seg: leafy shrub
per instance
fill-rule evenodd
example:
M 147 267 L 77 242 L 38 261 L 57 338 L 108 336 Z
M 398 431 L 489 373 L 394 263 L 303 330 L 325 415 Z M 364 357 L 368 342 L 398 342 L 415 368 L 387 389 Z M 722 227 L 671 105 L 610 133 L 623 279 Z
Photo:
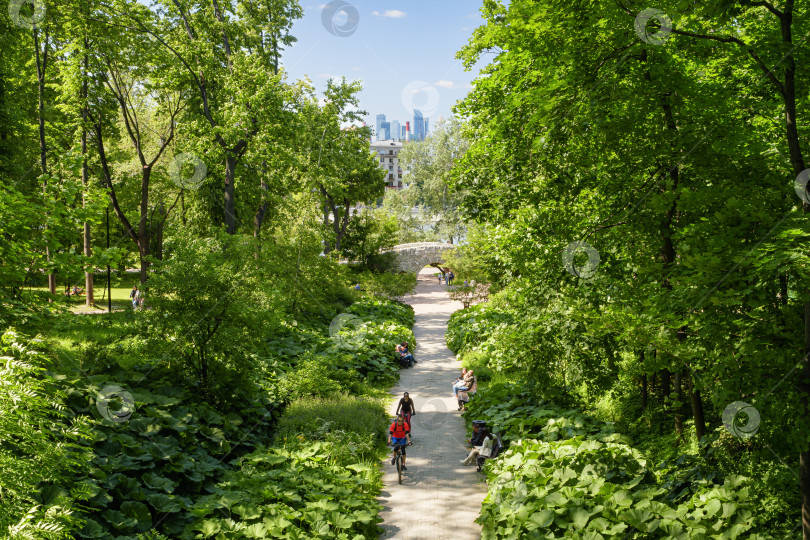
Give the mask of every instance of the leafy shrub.
M 0 427 L 0 504 L 0 537 L 25 538 L 70 538 L 69 531 L 81 523 L 75 512 L 79 503 L 68 491 L 76 485 L 74 478 L 85 470 L 89 452 L 79 444 L 90 436 L 89 422 L 75 415 L 64 407 L 64 393 L 46 380 L 44 370 L 40 365 L 45 358 L 32 348 L 29 340 L 8 329 L 0 339 Z
M 491 381 L 496 376 L 496 372 L 489 366 L 488 357 L 485 353 L 473 352 L 466 352 L 461 358 L 462 366 L 468 369 L 473 370 L 479 382 Z
M 282 392 L 286 394 L 291 401 L 304 396 L 314 396 L 325 397 L 339 393 L 346 390 L 335 375 L 340 371 L 328 357 L 323 355 L 306 354 L 304 359 L 300 360 L 294 369 L 286 374 L 280 382 Z
M 705 488 L 684 504 L 673 506 L 662 500 L 667 490 L 657 486 L 639 453 L 623 443 L 609 443 L 577 437 L 553 442 L 525 440 L 514 445 L 488 469 L 490 487 L 478 521 L 484 525 L 483 538 L 556 538 L 603 539 L 610 538 L 683 540 L 717 538 L 770 538 L 757 533 L 756 504 L 750 497 L 746 478 L 727 477 L 722 485 Z
M 669 538 L 683 540 L 695 538 L 771 538 L 755 534 L 764 520 L 754 511 L 758 502 L 750 495 L 751 481 L 741 476 L 703 476 L 700 482 L 693 482 L 696 472 L 680 474 L 661 465 L 661 478 L 657 479 L 639 452 L 630 446 L 630 438 L 614 432 L 613 424 L 600 422 L 573 409 L 567 409 L 540 398 L 534 385 L 511 383 L 495 383 L 481 390 L 469 406 L 468 418 L 485 419 L 511 446 L 496 459 L 488 462 L 487 473 L 489 487 L 479 520 L 484 527 L 483 538 L 561 538 L 602 539 L 613 538 L 642 539 Z
M 512 316 L 493 307 L 489 304 L 479 304 L 454 313 L 449 320 L 446 335 L 447 346 L 456 354 L 473 350 L 488 339 L 501 326 L 509 326 L 514 322 Z
M 415 324 L 415 316 L 413 308 L 409 305 L 399 302 L 395 302 L 390 300 L 370 299 L 363 299 L 356 302 L 349 307 L 347 311 L 356 315 L 362 319 L 373 319 L 382 321 L 384 320 L 396 322 L 401 325 L 410 328 Z
M 57 318 L 54 335 L 40 344 L 48 353 L 37 356 L 26 343 L 11 338 L 3 352 L 17 357 L 3 373 L 0 404 L 0 537 L 7 531 L 20 538 L 138 538 L 147 539 L 208 537 L 208 531 L 220 538 L 257 537 L 281 527 L 289 538 L 376 537 L 379 507 L 375 500 L 381 486 L 379 462 L 386 417 L 382 403 L 344 393 L 366 393 L 394 382 L 399 370 L 393 344 L 412 339 L 413 309 L 388 299 L 362 298 L 349 311 L 365 321 L 347 348 L 330 338 L 327 326 L 333 314 L 327 310 L 292 319 L 277 312 L 272 290 L 234 291 L 233 305 L 259 300 L 244 313 L 221 312 L 235 317 L 224 325 L 246 324 L 244 328 L 230 327 L 208 341 L 210 386 L 199 376 L 200 358 L 186 356 L 182 346 L 197 347 L 200 327 L 212 321 L 179 304 L 170 286 L 180 286 L 183 264 L 193 271 L 197 263 L 176 259 L 150 281 L 150 311 L 111 318 Z M 134 398 L 134 412 L 128 420 L 118 423 L 103 419 L 99 408 L 102 389 L 119 384 Z M 201 310 L 224 292 L 213 285 L 226 277 L 189 272 L 201 280 L 211 277 L 197 298 Z M 329 400 L 309 398 L 293 402 L 279 427 L 288 435 L 275 438 L 278 448 L 267 449 L 274 435 L 276 411 L 288 400 L 315 394 L 330 396 Z M 259 521 L 228 497 L 256 503 L 263 512 Z M 38 364 L 47 364 L 68 374 L 46 373 Z M 203 261 L 222 255 L 202 248 Z M 143 339 L 161 330 L 161 343 Z M 273 483 L 253 482 L 259 472 Z M 251 316 L 264 317 L 261 322 L 242 320 Z M 38 361 L 21 360 L 26 354 Z M 250 365 L 245 373 L 235 368 Z
M 615 434 L 612 424 L 600 422 L 573 409 L 568 409 L 542 398 L 536 386 L 528 384 L 505 382 L 496 382 L 479 390 L 478 395 L 468 404 L 467 418 L 484 419 L 506 442 L 526 438 L 539 438 L 550 441 L 581 436 L 606 436 Z
M 416 286 L 416 275 L 409 273 L 401 273 L 397 274 L 389 272 L 365 272 L 357 275 L 357 281 L 361 285 L 361 289 L 370 293 L 377 298 L 395 300 L 400 300 L 408 294 L 412 293 Z
M 128 371 L 117 369 L 106 375 L 62 378 L 66 404 L 78 414 L 95 418 L 91 438 L 86 442 L 93 454 L 87 461 L 87 471 L 76 477 L 75 498 L 81 501 L 84 526 L 72 534 L 81 538 L 105 538 L 133 536 L 155 527 L 156 532 L 175 538 L 182 532 L 191 517 L 188 512 L 192 502 L 231 468 L 230 461 L 269 441 L 273 404 L 256 398 L 246 401 L 226 414 L 221 414 L 208 405 L 198 401 L 198 397 L 164 381 L 158 372 Z M 121 380 L 134 401 L 134 412 L 128 420 L 116 423 L 100 418 L 98 400 L 104 388 Z
M 307 540 L 325 538 L 375 538 L 379 536 L 378 515 L 381 508 L 376 500 L 380 487 L 380 467 L 357 464 L 347 466 L 332 462 L 329 457 L 332 453 L 328 443 L 318 441 L 294 444 L 284 448 L 263 448 L 239 460 L 238 468 L 224 477 L 222 481 L 212 488 L 213 493 L 198 500 L 190 510 L 197 518 L 180 537 L 185 539 L 214 537 L 224 539 L 259 538 L 270 537 Z
M 395 344 L 404 341 L 415 342 L 411 328 L 415 320 L 412 307 L 395 301 L 365 298 L 350 306 L 346 312 L 356 316 L 363 324 L 354 325 L 346 324 L 340 331 L 344 344 L 332 339 L 322 326 L 306 327 L 297 323 L 274 337 L 267 346 L 269 356 L 288 365 L 283 370 L 281 385 L 289 400 L 304 396 L 326 396 L 339 392 L 364 393 L 364 385 L 381 386 L 391 385 L 397 378 L 399 364 L 395 352 Z
M 324 399 L 311 398 L 299 399 L 288 406 L 279 421 L 275 440 L 277 444 L 298 440 L 326 440 L 334 443 L 338 448 L 342 448 L 340 458 L 352 460 L 358 457 L 363 460 L 371 459 L 380 448 L 383 441 L 387 418 L 386 411 L 380 401 L 364 397 L 354 397 L 342 395 Z
M 251 354 L 261 347 L 263 338 L 279 323 L 282 301 L 274 296 L 260 274 L 254 259 L 255 249 L 250 245 L 225 236 L 217 239 L 181 237 L 172 244 L 173 255 L 171 259 L 156 264 L 155 272 L 149 283 L 146 303 L 153 308 L 146 316 L 149 321 L 149 334 L 165 337 L 162 354 L 169 358 L 180 358 L 187 377 L 206 398 L 228 405 L 247 396 L 254 382 L 255 365 L 251 360 Z
M 380 402 L 371 398 L 350 396 L 334 396 L 329 399 L 306 398 L 298 400 L 289 405 L 279 420 L 276 438 L 291 437 L 304 433 L 313 433 L 319 430 L 322 424 L 327 422 L 337 429 L 353 432 L 365 435 L 382 435 L 386 426 L 387 415 L 385 410 Z

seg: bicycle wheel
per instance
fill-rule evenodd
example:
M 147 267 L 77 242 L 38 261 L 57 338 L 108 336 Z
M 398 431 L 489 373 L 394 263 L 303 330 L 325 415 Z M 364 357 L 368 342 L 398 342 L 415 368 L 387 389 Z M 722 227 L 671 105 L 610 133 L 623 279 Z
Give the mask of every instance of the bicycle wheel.
M 396 465 L 398 474 L 398 479 L 400 485 L 402 482 L 402 470 L 401 453 L 398 453 L 396 461 Z

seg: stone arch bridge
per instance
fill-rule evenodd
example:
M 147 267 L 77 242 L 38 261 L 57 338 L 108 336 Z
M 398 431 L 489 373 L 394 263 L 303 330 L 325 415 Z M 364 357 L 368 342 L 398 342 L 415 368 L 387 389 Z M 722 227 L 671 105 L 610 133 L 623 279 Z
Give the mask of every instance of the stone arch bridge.
M 427 265 L 443 263 L 442 251 L 458 247 L 452 244 L 439 242 L 423 242 L 417 243 L 401 244 L 386 252 L 396 254 L 396 260 L 395 267 L 397 271 L 401 271 L 413 273 L 417 273 Z

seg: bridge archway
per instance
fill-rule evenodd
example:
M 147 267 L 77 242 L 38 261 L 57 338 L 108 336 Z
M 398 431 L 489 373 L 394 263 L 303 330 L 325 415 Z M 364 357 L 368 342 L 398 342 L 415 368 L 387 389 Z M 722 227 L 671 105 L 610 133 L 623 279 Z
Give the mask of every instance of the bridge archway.
M 424 242 L 420 243 L 401 244 L 388 251 L 396 254 L 395 270 L 417 274 L 426 266 L 434 263 L 441 264 L 444 262 L 441 255 L 443 251 L 457 247 L 453 244 L 438 242 Z

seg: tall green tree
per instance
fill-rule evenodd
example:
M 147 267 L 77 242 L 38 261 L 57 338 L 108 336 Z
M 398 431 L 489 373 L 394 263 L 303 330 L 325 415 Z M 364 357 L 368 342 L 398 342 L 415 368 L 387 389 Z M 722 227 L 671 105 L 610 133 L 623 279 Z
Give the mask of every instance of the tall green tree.
M 151 35 L 176 58 L 175 66 L 162 74 L 165 78 L 180 84 L 190 93 L 196 138 L 203 139 L 213 136 L 224 164 L 224 183 L 223 206 L 225 228 L 231 235 L 237 231 L 236 194 L 237 169 L 244 155 L 262 129 L 279 124 L 278 116 L 284 109 L 283 95 L 286 89 L 278 72 L 278 58 L 284 48 L 296 40 L 289 32 L 294 20 L 303 14 L 297 0 L 263 0 L 259 2 L 227 1 L 200 2 L 174 0 L 161 2 L 160 20 L 152 21 L 130 5 L 124 9 L 136 28 Z M 198 152 L 207 155 L 207 148 L 201 145 Z
M 560 364 L 577 366 L 584 375 L 589 394 L 610 388 L 618 377 L 659 380 L 665 408 L 681 438 L 691 415 L 697 436 L 713 431 L 724 409 L 734 400 L 749 399 L 780 428 L 761 430 L 754 443 L 776 449 L 780 455 L 807 449 L 806 412 L 792 367 L 802 355 L 804 335 L 795 332 L 795 321 L 803 315 L 808 279 L 806 254 L 799 248 L 810 230 L 796 212 L 800 202 L 790 190 L 797 162 L 789 125 L 792 109 L 772 79 L 776 66 L 786 69 L 780 85 L 790 87 L 790 63 L 806 64 L 806 52 L 785 38 L 805 28 L 791 1 L 782 9 L 767 3 L 663 6 L 676 23 L 667 40 L 646 37 L 660 30 L 652 21 L 641 37 L 633 27 L 641 8 L 600 1 L 575 9 L 560 4 L 525 0 L 509 2 L 484 1 L 486 22 L 458 55 L 470 67 L 486 56 L 489 62 L 458 110 L 477 137 L 453 173 L 453 183 L 468 190 L 462 204 L 467 216 L 487 225 L 487 238 L 478 241 L 498 286 L 507 286 L 501 295 L 526 323 L 506 341 L 504 351 L 520 351 L 504 361 L 533 373 L 551 373 L 550 385 Z M 574 249 L 583 241 L 601 257 L 592 276 L 576 272 L 588 257 Z M 782 129 L 772 123 L 774 110 L 785 111 Z M 711 36 L 727 37 L 725 48 Z M 807 102 L 802 92 L 795 92 L 796 100 Z
M 437 235 L 451 243 L 465 235 L 465 225 L 459 207 L 463 197 L 463 189 L 450 190 L 450 172 L 455 162 L 463 157 L 469 146 L 469 140 L 464 131 L 464 123 L 455 116 L 439 124 L 424 141 L 411 142 L 405 145 L 400 155 L 406 173 L 404 181 L 408 186 L 406 196 L 408 203 L 413 206 L 420 206 L 425 217 L 432 223 Z
M 352 209 L 358 203 L 365 203 L 375 200 L 384 194 L 384 172 L 371 152 L 368 143 L 370 135 L 370 128 L 360 128 L 352 124 L 360 121 L 364 112 L 357 109 L 358 103 L 357 94 L 362 87 L 358 82 L 337 81 L 329 79 L 322 105 L 312 92 L 302 107 L 299 130 L 302 166 L 309 185 L 319 194 L 323 216 L 323 226 L 326 234 L 324 240 L 324 253 L 340 251 L 342 241 L 348 229 Z

